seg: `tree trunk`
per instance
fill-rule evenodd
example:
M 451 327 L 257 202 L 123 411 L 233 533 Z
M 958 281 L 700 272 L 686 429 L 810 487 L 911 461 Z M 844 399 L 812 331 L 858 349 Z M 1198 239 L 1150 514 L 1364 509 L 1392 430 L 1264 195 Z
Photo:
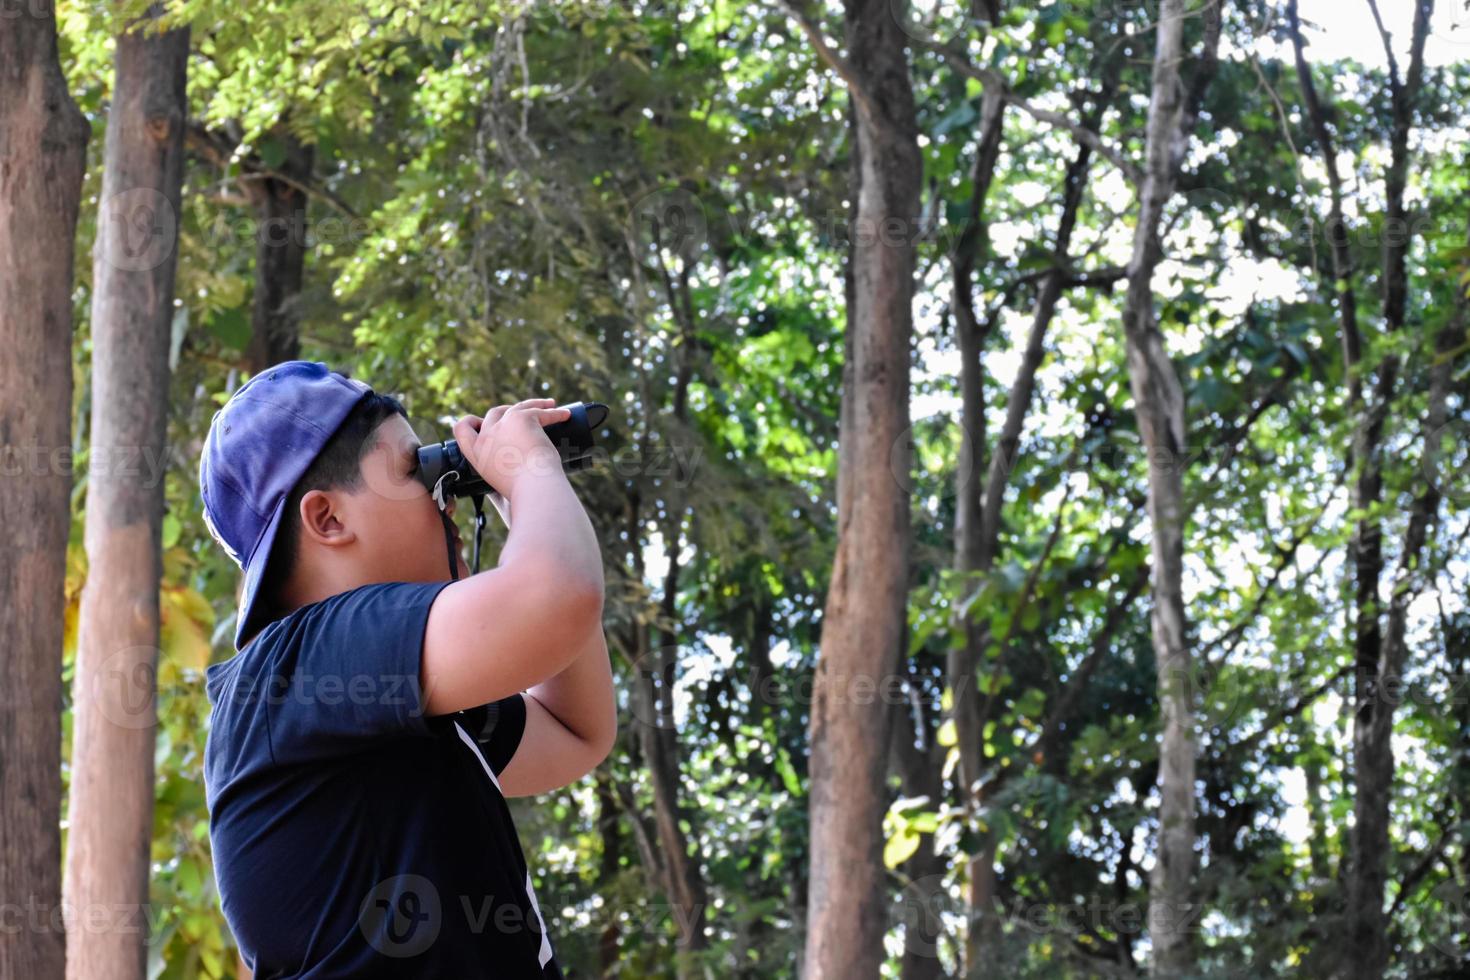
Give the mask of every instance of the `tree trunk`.
M 285 146 L 286 156 L 274 175 L 249 182 L 257 219 L 255 272 L 252 314 L 252 338 L 246 352 L 246 362 L 252 375 L 273 364 L 299 358 L 300 295 L 303 287 L 306 246 L 308 196 L 302 188 L 310 182 L 315 150 L 292 136 L 285 126 L 278 127 L 273 136 Z
M 1356 850 L 1377 840 L 1382 848 L 1371 859 L 1360 850 L 1354 854 L 1354 889 L 1350 894 L 1349 921 L 1353 953 L 1346 960 L 1347 976 L 1360 980 L 1383 976 L 1388 963 L 1387 917 L 1383 910 L 1383 891 L 1387 870 L 1389 796 L 1393 781 L 1394 767 L 1391 739 L 1396 694 L 1393 685 L 1400 684 L 1408 652 L 1406 641 L 1409 605 L 1432 579 L 1433 571 L 1422 567 L 1421 558 L 1430 527 L 1437 521 L 1441 494 L 1433 479 L 1424 480 L 1412 506 L 1388 608 L 1388 626 L 1372 688 L 1371 712 L 1364 723 L 1361 710 L 1354 730 L 1357 768 L 1357 789 L 1353 843 Z M 1427 412 L 1421 426 L 1422 453 L 1432 455 L 1448 419 L 1448 399 L 1453 384 L 1451 351 L 1464 344 L 1464 322 L 1456 315 L 1436 336 L 1435 353 L 1445 357 L 1431 368 Z
M 903 36 L 886 0 L 848 0 L 846 7 L 847 74 L 857 111 L 857 138 L 861 168 L 852 229 L 852 290 L 846 325 L 851 337 L 852 371 L 844 387 L 839 456 L 842 487 L 836 555 L 825 608 L 811 716 L 810 804 L 811 858 L 804 968 L 810 980 L 839 980 L 877 976 L 883 957 L 886 885 L 881 858 L 881 818 L 889 800 L 885 780 L 893 715 L 880 698 L 861 697 L 859 685 L 879 685 L 894 674 L 905 639 L 910 533 L 909 500 L 902 487 L 909 474 L 908 417 L 911 309 L 922 168 Z
M 599 806 L 597 822 L 602 848 L 599 870 L 599 888 L 608 889 L 620 872 L 623 852 L 623 840 L 620 828 L 616 792 L 612 784 L 614 777 L 600 770 L 595 776 L 594 786 Z M 621 939 L 621 933 L 617 919 L 610 915 L 598 935 L 598 975 L 603 978 L 616 978 Z
M 59 62 L 52 0 L 33 0 L 23 15 L 0 18 L 0 351 L 0 461 L 11 478 L 0 480 L 0 527 L 6 555 L 0 569 L 0 667 L 7 693 L 0 708 L 0 902 L 17 910 L 22 928 L 0 929 L 0 976 L 56 980 L 65 970 L 65 933 L 61 916 L 60 778 L 62 690 L 61 675 L 70 490 L 72 291 L 75 239 L 89 126 L 68 93 Z
M 767 720 L 772 715 L 774 706 L 767 701 L 768 688 L 775 673 L 771 658 L 771 643 L 773 632 L 773 600 L 763 594 L 751 598 L 749 644 L 748 655 L 750 662 L 750 689 L 752 693 L 746 721 L 755 728 L 763 730 Z M 763 771 L 774 771 L 767 763 L 759 762 Z
M 650 643 L 648 624 L 634 621 L 629 627 L 631 658 L 634 666 L 633 691 L 636 742 L 647 766 L 654 799 L 654 818 L 640 845 L 644 860 L 665 893 L 679 933 L 678 944 L 681 951 L 704 949 L 707 944 L 704 933 L 707 899 L 701 870 L 688 852 L 688 840 L 682 828 L 679 788 L 680 766 L 674 725 L 672 691 L 674 668 L 669 642 L 661 641 L 655 649 Z M 644 564 L 638 531 L 641 526 L 641 499 L 636 489 L 631 492 L 626 503 L 630 558 L 637 582 L 644 579 Z M 675 967 L 681 979 L 698 974 L 681 956 Z M 641 818 L 630 798 L 627 804 L 629 819 L 638 827 Z M 677 576 L 677 546 L 670 558 L 670 575 Z
M 140 980 L 145 975 L 147 930 L 136 926 L 147 903 L 153 822 L 154 678 L 159 639 L 160 544 L 164 488 L 154 461 L 164 458 L 169 381 L 168 360 L 186 114 L 187 29 L 145 35 L 142 22 L 116 39 L 114 96 L 107 124 L 102 197 L 94 255 L 92 410 L 85 539 L 89 571 L 82 595 L 74 702 L 75 720 L 65 890 L 71 908 L 129 910 L 131 927 L 72 931 L 66 974 L 74 980 Z
M 639 682 L 649 711 L 644 720 L 658 719 L 658 723 L 643 726 L 644 748 L 654 793 L 655 819 L 659 842 L 668 866 L 672 902 L 679 919 L 680 947 L 691 951 L 707 948 L 704 926 L 707 913 L 707 891 L 698 860 L 689 854 L 689 840 L 680 823 L 688 818 L 680 793 L 681 762 L 674 720 L 673 690 L 676 679 L 676 636 L 672 631 L 657 630 L 658 644 L 652 651 L 644 645 Z M 678 521 L 669 521 L 669 530 L 675 536 L 665 544 L 668 565 L 663 606 L 664 617 L 672 617 L 678 571 Z M 698 976 L 698 971 L 680 964 L 680 976 Z
M 1354 820 L 1349 836 L 1347 895 L 1339 976 L 1360 980 L 1381 977 L 1388 962 L 1387 921 L 1383 908 L 1389 845 L 1389 804 L 1394 772 L 1391 738 L 1393 707 L 1391 699 L 1380 695 L 1384 682 L 1396 682 L 1404 657 L 1401 620 L 1398 582 L 1391 605 L 1389 642 L 1385 643 L 1380 627 L 1380 580 L 1383 568 L 1381 524 L 1371 513 L 1356 525 L 1352 545 L 1355 586 L 1355 706 L 1353 736 Z M 1405 321 L 1407 298 L 1407 254 L 1412 239 L 1405 216 L 1404 199 L 1410 154 L 1408 141 L 1414 103 L 1423 81 L 1423 56 L 1434 0 L 1420 0 L 1415 5 L 1410 67 L 1402 82 L 1390 52 L 1389 81 L 1392 111 L 1389 164 L 1385 176 L 1385 232 L 1383 236 L 1382 313 L 1385 333 L 1400 332 Z M 1359 398 L 1348 407 L 1358 414 L 1352 449 L 1358 472 L 1353 494 L 1353 508 L 1372 509 L 1379 501 L 1382 489 L 1381 452 L 1383 430 L 1400 369 L 1398 358 L 1390 353 L 1376 367 L 1377 379 L 1366 405 Z M 1417 511 L 1427 504 L 1419 499 L 1404 554 L 1421 546 L 1412 537 L 1424 534 Z M 1348 374 L 1355 375 L 1358 365 L 1348 365 Z
M 942 916 L 948 900 L 943 883 L 948 856 L 936 850 L 929 839 L 896 869 L 901 885 L 896 919 L 903 924 L 904 949 L 900 963 L 900 980 L 938 980 L 946 975 L 939 955 L 946 938 L 946 924 Z M 893 705 L 892 768 L 900 780 L 904 798 L 928 797 L 931 809 L 940 807 L 944 790 L 942 775 L 943 750 L 936 744 L 934 726 L 916 693 L 917 678 L 910 663 L 901 668 L 907 677 L 912 703 Z
M 951 304 L 960 359 L 961 424 L 964 435 L 958 467 L 953 569 L 962 576 L 966 593 L 979 586 L 979 574 L 988 571 L 994 551 L 985 547 L 985 509 L 992 501 L 984 499 L 985 484 L 977 477 L 984 467 L 987 435 L 982 365 L 985 336 L 974 310 L 972 278 L 975 264 L 985 247 L 986 229 L 984 210 L 1000 147 L 1005 109 L 1004 95 L 993 86 L 986 90 L 982 102 L 979 142 L 972 170 L 972 193 L 967 224 L 958 246 L 954 262 Z M 948 652 L 946 670 L 959 755 L 958 780 L 961 801 L 973 824 L 979 801 L 977 794 L 983 768 L 981 710 L 976 676 L 987 634 L 977 615 L 966 615 L 953 625 L 965 635 L 962 643 Z M 972 966 L 977 959 L 981 921 L 989 910 L 987 901 L 993 876 L 994 841 L 986 834 L 980 842 L 980 852 L 963 856 L 969 879 L 969 924 L 965 962 Z
M 1153 946 L 1152 975 L 1173 978 L 1187 975 L 1193 967 L 1192 933 L 1197 910 L 1192 900 L 1195 832 L 1195 755 L 1190 654 L 1182 591 L 1185 508 L 1181 472 L 1187 458 L 1185 407 L 1181 385 L 1154 318 L 1151 280 L 1162 255 L 1160 231 L 1163 209 L 1171 197 L 1196 108 L 1187 104 L 1179 67 L 1184 56 L 1185 0 L 1163 0 L 1158 20 L 1151 97 L 1147 122 L 1145 160 L 1124 312 L 1128 372 L 1139 428 L 1148 456 L 1148 506 L 1151 528 L 1153 606 L 1151 620 L 1162 731 L 1159 753 L 1159 833 L 1150 889 L 1149 930 Z M 1219 8 L 1208 7 L 1204 58 L 1207 69 L 1195 83 L 1208 84 L 1219 34 Z
M 679 473 L 664 489 L 664 507 L 668 516 L 661 526 L 667 564 L 660 601 L 660 625 L 653 631 L 658 643 L 650 649 L 646 640 L 639 645 L 638 692 L 644 703 L 643 747 L 654 792 L 655 825 L 666 866 L 670 900 L 677 915 L 681 950 L 696 951 L 707 948 L 705 925 L 708 909 L 707 890 L 699 860 L 689 854 L 689 838 L 682 826 L 689 816 L 682 802 L 680 788 L 682 765 L 674 719 L 673 695 L 677 672 L 678 620 L 677 600 L 684 515 L 688 511 L 680 487 L 689 474 Z M 682 260 L 676 276 L 659 259 L 671 313 L 681 329 L 671 416 L 678 432 L 684 431 L 688 422 L 688 390 L 693 374 L 693 353 L 696 342 L 687 263 Z M 676 966 L 681 977 L 700 976 L 700 971 L 682 957 Z M 637 562 L 639 581 L 642 577 L 641 553 Z

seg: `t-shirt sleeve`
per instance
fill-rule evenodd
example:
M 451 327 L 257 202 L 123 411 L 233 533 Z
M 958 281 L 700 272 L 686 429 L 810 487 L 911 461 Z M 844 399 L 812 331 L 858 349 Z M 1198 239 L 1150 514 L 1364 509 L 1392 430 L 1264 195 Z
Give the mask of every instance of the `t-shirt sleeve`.
M 479 745 L 490 768 L 498 777 L 514 756 L 524 733 L 526 718 L 524 695 L 520 693 L 461 712 L 463 726 Z
M 439 591 L 450 583 L 446 581 L 379 583 L 354 589 L 320 602 L 292 620 L 275 638 L 271 652 L 267 715 L 272 754 L 279 765 L 360 752 L 379 739 L 432 735 L 425 712 L 420 672 L 425 631 L 429 610 Z

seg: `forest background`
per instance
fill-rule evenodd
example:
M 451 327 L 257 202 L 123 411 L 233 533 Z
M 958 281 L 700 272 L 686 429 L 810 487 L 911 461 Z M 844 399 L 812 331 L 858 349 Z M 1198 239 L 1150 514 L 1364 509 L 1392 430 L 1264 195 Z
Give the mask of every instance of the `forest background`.
M 1470 610 L 1466 609 L 1470 490 L 1469 198 L 1470 12 L 1459 0 L 1058 0 L 1054 2 L 618 3 L 287 0 L 94 3 L 6 0 L 0 6 L 0 415 L 4 711 L 0 734 L 0 902 L 20 929 L 0 929 L 0 976 L 160 978 L 235 977 L 240 966 L 214 888 L 201 767 L 208 712 L 203 669 L 231 656 L 239 573 L 203 524 L 196 465 L 211 415 L 247 377 L 291 356 L 321 359 L 405 400 L 423 442 L 447 438 L 447 418 L 535 394 L 610 404 L 599 465 L 572 478 L 605 545 L 607 631 L 620 693 L 620 743 L 599 771 L 566 791 L 516 803 L 516 817 L 562 967 L 577 977 L 1459 977 L 1470 962 Z M 103 913 L 96 928 L 56 928 L 62 905 Z M 485 566 L 504 534 L 491 520 Z

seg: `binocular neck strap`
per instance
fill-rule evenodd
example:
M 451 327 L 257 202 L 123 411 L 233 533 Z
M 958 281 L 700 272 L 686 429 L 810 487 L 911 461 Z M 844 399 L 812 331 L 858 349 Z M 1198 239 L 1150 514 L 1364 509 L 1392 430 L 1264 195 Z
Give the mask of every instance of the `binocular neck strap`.
M 442 508 L 439 511 L 444 528 L 447 557 L 452 580 L 458 580 L 459 576 L 454 545 L 453 522 Z
M 483 507 L 484 495 L 474 493 L 470 498 L 474 506 L 476 514 L 474 543 L 472 563 L 472 574 L 479 571 L 481 541 L 485 518 Z M 447 558 L 452 580 L 458 580 L 459 576 L 454 543 L 454 524 L 441 503 L 439 510 L 445 533 Z
M 484 494 L 475 494 L 470 496 L 476 512 L 475 531 L 475 538 L 472 557 L 472 573 L 477 573 L 479 569 L 480 557 L 481 539 L 485 521 L 485 514 L 483 508 Z

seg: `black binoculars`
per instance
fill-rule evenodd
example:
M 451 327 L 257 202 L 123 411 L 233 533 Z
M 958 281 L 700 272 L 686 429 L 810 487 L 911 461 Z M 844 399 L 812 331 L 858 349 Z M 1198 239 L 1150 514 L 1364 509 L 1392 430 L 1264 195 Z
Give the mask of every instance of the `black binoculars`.
M 495 491 L 466 459 L 455 439 L 423 446 L 417 450 L 419 479 L 433 495 L 438 490 L 445 497 L 480 497 Z M 571 417 L 543 428 L 558 453 L 565 471 L 582 470 L 592 463 L 593 432 L 603 424 L 609 413 L 608 405 L 600 403 L 584 403 L 579 401 L 559 407 L 571 409 Z

